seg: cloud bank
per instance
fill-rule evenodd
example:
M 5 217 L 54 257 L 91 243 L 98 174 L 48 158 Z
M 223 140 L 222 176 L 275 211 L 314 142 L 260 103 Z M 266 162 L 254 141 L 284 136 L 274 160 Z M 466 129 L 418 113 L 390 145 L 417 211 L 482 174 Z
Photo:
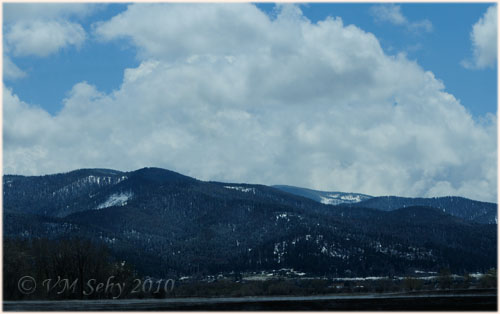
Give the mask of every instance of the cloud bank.
M 473 61 L 462 61 L 462 65 L 467 68 L 476 69 L 481 69 L 489 67 L 494 67 L 497 63 L 497 6 L 495 5 L 489 7 L 483 16 L 474 24 L 470 35 L 472 43 L 473 55 Z
M 443 195 L 460 195 L 481 200 L 496 201 L 496 117 L 490 116 L 477 122 L 453 96 L 445 92 L 442 82 L 403 55 L 390 56 L 384 53 L 376 37 L 353 25 L 345 26 L 340 18 L 331 18 L 315 23 L 308 21 L 297 6 L 282 6 L 273 20 L 251 4 L 131 4 L 125 12 L 93 26 L 96 35 L 103 41 L 125 40 L 137 47 L 141 66 L 125 70 L 123 82 L 119 89 L 107 94 L 84 82 L 75 85 L 64 101 L 64 109 L 55 116 L 22 101 L 8 88 L 4 86 L 4 172 L 22 174 L 51 173 L 85 167 L 105 167 L 129 171 L 146 166 L 157 166 L 172 169 L 201 179 L 270 184 L 288 184 L 326 190 L 352 191 L 374 195 L 436 196 Z

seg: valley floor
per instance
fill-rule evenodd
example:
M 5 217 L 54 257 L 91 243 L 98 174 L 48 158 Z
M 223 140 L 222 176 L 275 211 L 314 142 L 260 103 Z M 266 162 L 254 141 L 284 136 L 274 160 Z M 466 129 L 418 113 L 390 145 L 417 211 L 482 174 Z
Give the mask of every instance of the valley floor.
M 366 311 L 471 311 L 497 311 L 497 289 L 479 289 L 471 290 L 424 291 L 409 293 L 352 294 L 348 295 L 294 296 L 273 296 L 217 298 L 177 298 L 155 299 L 83 300 L 51 301 L 4 301 L 3 311 L 153 311 L 206 310 L 210 311 L 233 310 L 257 311 L 262 310 L 270 311 L 274 310 L 303 311 L 311 310 Z

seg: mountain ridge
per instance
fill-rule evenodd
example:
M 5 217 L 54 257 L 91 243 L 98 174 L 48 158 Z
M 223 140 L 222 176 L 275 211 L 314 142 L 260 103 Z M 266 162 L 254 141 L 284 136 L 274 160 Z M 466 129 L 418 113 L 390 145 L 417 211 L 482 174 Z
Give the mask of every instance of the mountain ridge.
M 178 274 L 213 273 L 224 271 L 258 271 L 288 267 L 308 273 L 346 275 L 404 274 L 415 268 L 438 272 L 440 267 L 447 267 L 457 272 L 486 270 L 496 264 L 496 225 L 482 224 L 455 216 L 436 208 L 417 206 L 387 211 L 350 204 L 328 205 L 272 187 L 263 185 L 200 181 L 178 173 L 159 168 L 144 168 L 130 172 L 112 172 L 87 170 L 48 177 L 26 177 L 4 176 L 4 223 L 5 237 L 26 238 L 40 237 L 61 238 L 78 235 L 106 243 L 117 257 L 132 263 L 143 273 L 158 276 L 171 272 Z

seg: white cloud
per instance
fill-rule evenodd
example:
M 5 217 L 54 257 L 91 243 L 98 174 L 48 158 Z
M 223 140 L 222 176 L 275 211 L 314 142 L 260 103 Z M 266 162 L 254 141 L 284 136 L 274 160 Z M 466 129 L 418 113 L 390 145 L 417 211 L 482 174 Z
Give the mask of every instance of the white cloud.
M 263 36 L 265 41 L 267 36 L 264 31 L 270 24 L 269 19 L 254 6 L 243 4 L 229 6 L 211 5 L 200 6 L 193 4 L 178 4 L 174 6 L 165 6 L 161 4 L 151 4 L 153 5 L 130 6 L 127 11 L 114 17 L 110 21 L 97 26 L 96 34 L 104 40 L 121 37 L 128 38 L 141 50 L 143 56 L 182 57 L 186 55 L 205 54 L 227 54 L 254 48 L 259 41 L 257 36 Z M 130 21 L 134 21 L 134 26 L 130 27 Z M 166 42 L 175 44 L 167 45 Z
M 408 23 L 408 21 L 404 15 L 402 14 L 400 6 L 396 5 L 377 5 L 370 8 L 372 14 L 378 21 L 385 22 L 389 22 L 396 25 L 404 25 Z
M 9 30 L 5 37 L 5 41 L 9 47 L 9 52 L 16 56 L 27 56 L 31 55 L 45 57 L 59 50 L 68 46 L 74 46 L 79 47 L 85 39 L 85 32 L 81 25 L 65 21 L 45 21 L 35 20 L 33 21 L 25 21 L 14 24 Z
M 273 21 L 251 4 L 225 5 L 133 4 L 123 13 L 95 27 L 95 32 L 102 40 L 127 39 L 140 50 L 141 65 L 136 68 L 126 69 L 121 87 L 109 95 L 84 82 L 75 85 L 65 101 L 61 112 L 53 117 L 41 110 L 23 103 L 9 90 L 4 90 L 4 172 L 26 174 L 50 173 L 84 167 L 104 167 L 127 170 L 148 166 L 164 167 L 203 179 L 270 184 L 290 184 L 326 190 L 352 191 L 377 195 L 429 196 L 455 194 L 482 200 L 496 201 L 496 118 L 478 123 L 454 97 L 444 91 L 444 84 L 405 56 L 387 56 L 375 36 L 352 25 L 344 26 L 341 19 L 329 19 L 313 24 L 303 17 L 297 7 L 283 5 Z
M 8 24 L 21 21 L 59 19 L 64 19 L 75 18 L 80 19 L 86 17 L 95 12 L 104 8 L 105 4 L 77 3 L 3 3 L 3 22 Z
M 462 61 L 462 65 L 467 68 L 476 69 L 480 69 L 488 67 L 494 67 L 497 62 L 497 6 L 495 5 L 489 7 L 483 16 L 473 25 L 471 34 L 470 35 L 472 43 L 473 53 L 473 61 L 466 60 Z
M 4 80 L 13 80 L 22 78 L 26 76 L 26 75 L 27 74 L 14 64 L 8 56 L 4 56 L 3 61 L 3 76 Z
M 3 8 L 4 50 L 4 79 L 18 79 L 26 76 L 26 73 L 22 70 L 12 61 L 11 57 L 16 56 L 31 56 L 46 57 L 57 52 L 61 49 L 71 46 L 80 47 L 86 38 L 86 33 L 81 25 L 70 20 L 75 19 L 82 19 L 106 6 L 101 4 L 67 3 L 4 3 Z
M 382 5 L 376 5 L 371 7 L 370 11 L 375 20 L 381 22 L 388 22 L 398 26 L 404 26 L 409 30 L 416 33 L 422 32 L 431 32 L 433 29 L 432 23 L 426 19 L 414 22 L 410 22 L 403 14 L 399 5 L 389 4 L 384 4 Z

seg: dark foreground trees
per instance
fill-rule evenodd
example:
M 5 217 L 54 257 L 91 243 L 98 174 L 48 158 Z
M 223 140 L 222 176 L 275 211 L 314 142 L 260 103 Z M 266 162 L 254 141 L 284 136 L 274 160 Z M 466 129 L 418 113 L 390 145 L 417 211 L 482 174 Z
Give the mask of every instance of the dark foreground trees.
M 74 238 L 54 240 L 43 239 L 13 239 L 5 238 L 3 245 L 3 277 L 4 299 L 8 300 L 23 299 L 51 299 L 108 298 L 119 292 L 117 288 L 104 291 L 97 293 L 95 288 L 99 283 L 113 282 L 132 282 L 135 273 L 125 262 L 114 260 L 105 246 L 84 238 L 74 237 Z

